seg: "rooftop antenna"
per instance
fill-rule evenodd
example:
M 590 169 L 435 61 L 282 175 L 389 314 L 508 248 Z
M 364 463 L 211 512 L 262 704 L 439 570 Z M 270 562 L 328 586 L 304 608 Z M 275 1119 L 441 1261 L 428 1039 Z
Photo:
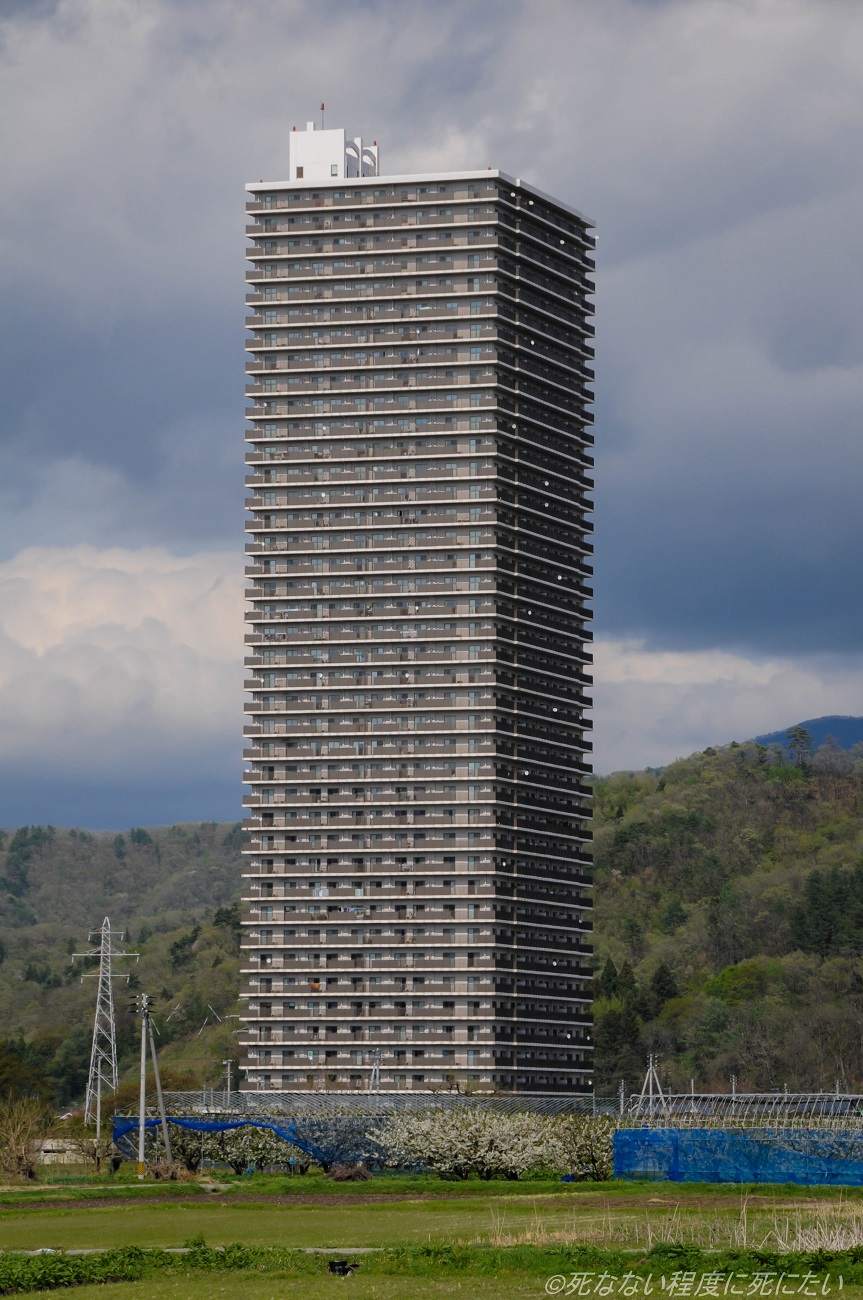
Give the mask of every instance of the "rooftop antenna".
M 322 131 L 324 128 L 324 117 L 325 103 L 321 101 L 321 125 Z
M 113 948 L 110 920 L 107 916 L 99 929 L 90 933 L 100 937 L 100 946 L 87 952 L 73 954 L 73 958 L 99 958 L 98 971 L 84 973 L 80 979 L 98 977 L 97 998 L 85 1107 L 85 1125 L 95 1119 L 97 1145 L 101 1136 L 101 1108 L 103 1091 L 116 1092 L 119 1081 L 117 1058 L 113 986 L 113 979 L 123 979 L 128 982 L 129 975 L 113 974 L 113 960 L 117 958 L 138 958 L 139 954 L 118 951 Z

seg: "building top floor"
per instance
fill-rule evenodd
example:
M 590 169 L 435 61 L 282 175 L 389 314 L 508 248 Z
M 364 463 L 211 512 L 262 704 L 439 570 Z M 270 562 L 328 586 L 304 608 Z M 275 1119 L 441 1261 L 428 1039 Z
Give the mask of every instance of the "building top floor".
M 511 187 L 510 197 L 515 198 L 518 191 L 527 197 L 528 206 L 536 199 L 574 217 L 585 226 L 593 227 L 595 223 L 574 207 L 518 178 L 496 169 L 409 174 L 381 175 L 378 142 L 369 145 L 360 137 L 348 138 L 344 129 L 316 129 L 314 122 L 307 122 L 305 131 L 291 130 L 289 137 L 288 179 L 251 182 L 246 185 L 251 206 L 261 203 L 268 192 L 290 190 L 312 201 L 328 205 L 346 198 L 355 202 L 360 195 L 365 199 L 425 199 L 428 194 L 446 192 L 457 187 L 465 189 L 496 183 L 497 189 Z M 398 189 L 414 190 L 408 196 L 397 193 Z M 350 192 L 346 195 L 342 189 L 350 182 Z

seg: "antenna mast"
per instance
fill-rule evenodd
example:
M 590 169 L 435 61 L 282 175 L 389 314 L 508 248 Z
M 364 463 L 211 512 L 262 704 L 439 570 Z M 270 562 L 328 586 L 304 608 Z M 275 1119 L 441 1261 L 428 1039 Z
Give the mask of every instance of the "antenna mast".
M 113 947 L 110 920 L 106 916 L 100 929 L 94 932 L 100 936 L 100 948 L 72 955 L 81 958 L 99 957 L 99 971 L 86 973 L 81 978 L 98 977 L 97 999 L 85 1107 L 85 1123 L 96 1120 L 97 1142 L 101 1135 L 101 1104 L 103 1092 L 116 1092 L 119 1081 L 117 1058 L 114 1003 L 112 982 L 116 977 L 128 981 L 128 975 L 114 975 L 112 964 L 115 958 L 138 958 L 139 954 L 116 951 Z

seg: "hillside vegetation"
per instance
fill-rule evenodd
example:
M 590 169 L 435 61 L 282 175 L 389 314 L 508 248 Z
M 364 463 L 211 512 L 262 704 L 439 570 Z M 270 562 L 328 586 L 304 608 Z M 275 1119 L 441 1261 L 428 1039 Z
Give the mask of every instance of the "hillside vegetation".
M 657 772 L 623 773 L 596 780 L 596 1091 L 612 1093 L 622 1077 L 630 1089 L 639 1087 L 648 1052 L 659 1055 L 661 1074 L 676 1088 L 728 1089 L 733 1075 L 739 1089 L 863 1089 L 863 759 L 829 744 L 812 753 L 804 731 L 786 751 L 750 743 L 707 750 Z M 240 827 L 207 823 L 102 835 L 49 828 L 23 828 L 0 839 L 0 1094 L 11 1084 L 41 1087 L 60 1105 L 81 1100 L 86 1081 L 96 984 L 70 956 L 87 948 L 87 934 L 108 914 L 120 940 L 141 959 L 118 964 L 132 978 L 116 987 L 121 1068 L 131 1080 L 137 1065 L 136 1025 L 128 1008 L 128 993 L 141 988 L 155 997 L 161 1056 L 169 1087 L 219 1086 L 225 1056 L 236 1056 L 239 967 Z
M 239 920 L 240 826 L 208 823 L 146 830 L 137 827 L 124 835 L 95 835 L 81 831 L 27 826 L 0 838 L 0 1093 L 14 1081 L 46 1090 L 60 1106 L 82 1100 L 86 1085 L 96 988 L 92 975 L 98 963 L 72 959 L 99 943 L 90 933 L 109 915 L 117 945 L 141 956 L 117 962 L 116 970 L 130 979 L 114 981 L 121 1071 L 134 1072 L 137 1059 L 137 1027 L 129 1007 L 130 995 L 140 988 L 156 998 L 155 1022 L 168 1086 L 216 1086 L 225 1075 L 220 1061 L 236 1052 L 231 1032 L 239 982 Z
M 706 750 L 656 773 L 619 774 L 596 781 L 597 980 L 596 1031 L 598 1090 L 611 1090 L 623 1076 L 630 1088 L 639 1084 L 648 1051 L 659 1054 L 663 1073 L 676 1088 L 727 1089 L 734 1075 L 739 1089 L 863 1089 L 863 760 L 829 744 L 812 753 L 803 731 L 791 762 L 778 750 L 751 743 Z

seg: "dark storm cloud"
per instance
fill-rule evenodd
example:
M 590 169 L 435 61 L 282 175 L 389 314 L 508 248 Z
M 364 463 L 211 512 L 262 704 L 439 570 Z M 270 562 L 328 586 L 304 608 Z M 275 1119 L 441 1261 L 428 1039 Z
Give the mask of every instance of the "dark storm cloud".
M 856 596 L 863 544 L 857 493 L 862 471 L 863 315 L 855 274 L 861 262 L 863 9 L 847 0 L 440 0 L 432 6 L 389 0 L 258 0 L 253 9 L 237 0 L 68 0 L 0 6 L 0 334 L 0 580 L 24 546 L 68 547 L 67 591 L 103 581 L 72 555 L 74 546 L 164 546 L 176 554 L 239 549 L 242 459 L 243 181 L 286 173 L 286 132 L 327 105 L 327 121 L 379 139 L 386 172 L 498 166 L 558 195 L 598 220 L 597 605 L 599 634 L 628 644 L 606 654 L 599 764 L 664 760 L 766 702 L 757 730 L 784 725 L 800 691 L 813 701 L 800 713 L 857 712 L 850 661 L 863 650 L 863 619 Z M 135 778 L 143 785 L 173 716 L 164 705 Z M 201 743 L 191 717 L 178 744 L 185 755 Z M 75 681 L 74 655 L 57 668 L 57 681 Z M 89 715 L 84 709 L 68 724 L 79 738 Z M 180 620 L 186 591 L 163 620 Z M 24 629 L 10 682 L 30 641 Z M 68 606 L 70 627 L 90 605 Z M 108 625 L 112 602 L 95 602 Z M 167 676 L 152 698 L 169 699 Z M 11 585 L 7 609 L 21 608 Z

